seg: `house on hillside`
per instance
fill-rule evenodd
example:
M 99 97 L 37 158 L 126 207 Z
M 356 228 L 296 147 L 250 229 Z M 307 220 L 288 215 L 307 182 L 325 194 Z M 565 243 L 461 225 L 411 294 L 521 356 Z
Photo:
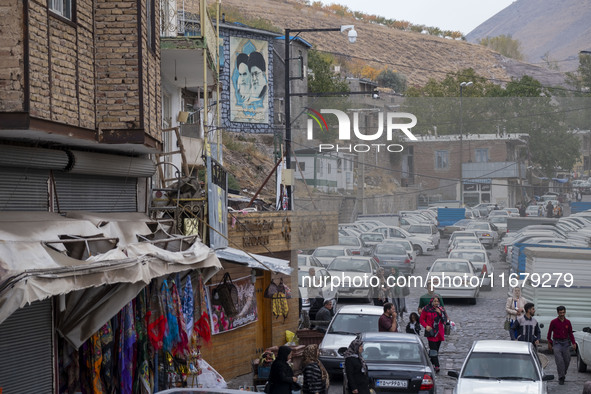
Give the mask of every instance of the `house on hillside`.
M 527 166 L 522 151 L 527 148 L 527 134 L 482 134 L 465 136 L 461 141 L 458 135 L 432 136 L 419 136 L 417 141 L 405 140 L 402 158 L 396 168 L 401 184 L 419 186 L 424 196 L 435 196 L 442 200 L 461 200 L 461 192 L 465 205 L 472 206 L 485 202 L 495 203 L 501 206 L 514 206 L 518 202 L 524 200 L 527 194 L 525 175 Z M 464 181 L 460 192 L 460 180 Z
M 305 181 L 307 185 L 324 192 L 338 192 L 345 193 L 353 191 L 354 181 L 354 164 L 356 160 L 356 155 L 348 153 L 338 152 L 319 152 L 318 149 L 311 148 L 296 150 L 294 159 L 291 167 L 295 169 L 296 179 L 301 179 Z

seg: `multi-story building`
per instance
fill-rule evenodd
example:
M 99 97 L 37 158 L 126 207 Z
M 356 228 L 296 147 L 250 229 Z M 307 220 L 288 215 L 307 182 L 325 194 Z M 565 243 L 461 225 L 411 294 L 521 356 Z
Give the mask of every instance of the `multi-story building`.
M 485 202 L 497 203 L 503 206 L 512 206 L 525 199 L 524 186 L 527 163 L 523 162 L 526 155 L 520 152 L 527 147 L 527 134 L 481 134 L 479 135 L 468 135 L 461 139 L 456 135 L 434 136 L 419 136 L 417 141 L 404 141 L 402 159 L 398 165 L 401 185 L 411 185 L 420 186 L 425 201 L 448 200 L 460 200 L 470 206 Z M 460 193 L 460 184 L 462 180 L 463 201 Z

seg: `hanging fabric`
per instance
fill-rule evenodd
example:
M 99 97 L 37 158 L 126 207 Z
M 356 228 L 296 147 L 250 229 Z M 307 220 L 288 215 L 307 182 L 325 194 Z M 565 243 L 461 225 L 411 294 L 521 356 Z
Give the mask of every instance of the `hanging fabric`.
M 101 339 L 100 334 L 97 332 L 91 336 L 90 340 L 90 345 L 91 353 L 89 359 L 89 370 L 91 382 L 91 394 L 101 394 L 105 392 L 102 382 L 101 377 L 102 354 Z
M 177 286 L 174 281 L 172 284 L 172 292 L 171 290 L 173 308 L 175 317 L 178 323 L 178 340 L 173 348 L 173 355 L 177 357 L 186 357 L 189 353 L 189 342 L 186 330 L 185 322 L 180 298 Z
M 147 334 L 150 342 L 155 351 L 162 349 L 164 336 L 167 328 L 167 322 L 163 304 L 162 292 L 154 289 L 151 293 L 149 308 L 146 318 L 147 324 Z
M 187 337 L 191 338 L 193 330 L 194 320 L 194 298 L 192 284 L 190 275 L 188 275 L 186 281 L 185 287 L 183 288 L 182 307 L 184 321 L 186 329 Z
M 177 316 L 175 314 L 175 310 L 170 289 L 166 280 L 164 280 L 162 287 L 163 302 L 167 321 L 167 329 L 164 336 L 163 343 L 163 350 L 167 352 L 171 352 L 174 346 L 178 343 L 179 339 L 179 328 Z
M 102 363 L 100 373 L 104 387 L 106 393 L 110 393 L 115 391 L 113 381 L 113 363 L 114 341 L 114 334 L 112 328 L 111 321 L 108 321 L 99 331 L 102 354 Z
M 119 340 L 119 358 L 120 386 L 121 394 L 132 394 L 133 390 L 133 370 L 135 361 L 134 358 L 134 351 L 136 339 L 135 330 L 135 323 L 133 313 L 133 306 L 131 301 L 124 308 L 120 315 Z
M 146 286 L 138 295 L 136 298 L 135 307 L 135 316 L 137 351 L 137 364 L 138 368 L 134 382 L 134 393 L 146 394 L 153 392 L 153 377 L 150 370 L 150 356 L 148 348 L 147 321 L 147 309 L 148 289 Z

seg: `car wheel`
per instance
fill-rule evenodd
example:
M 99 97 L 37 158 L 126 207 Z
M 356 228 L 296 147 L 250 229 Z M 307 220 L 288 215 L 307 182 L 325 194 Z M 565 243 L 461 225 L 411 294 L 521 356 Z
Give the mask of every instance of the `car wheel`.
M 579 352 L 578 345 L 577 348 L 577 368 L 578 372 L 586 372 L 587 368 L 587 364 L 582 360 Z
M 421 247 L 422 246 L 416 245 L 414 245 L 413 248 L 417 253 L 417 255 L 423 255 L 423 251 Z

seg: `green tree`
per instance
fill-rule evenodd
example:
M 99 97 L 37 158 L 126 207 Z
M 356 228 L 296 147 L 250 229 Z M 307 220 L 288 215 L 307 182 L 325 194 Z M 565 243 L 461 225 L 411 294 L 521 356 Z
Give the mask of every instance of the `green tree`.
M 406 92 L 407 80 L 405 75 L 388 69 L 383 69 L 377 77 L 377 81 L 379 86 L 393 89 L 395 92 L 399 93 Z
M 567 73 L 567 81 L 572 85 L 578 90 L 587 90 L 587 93 L 591 87 L 591 54 L 583 53 L 579 53 L 579 65 L 575 73 Z
M 494 37 L 487 37 L 480 40 L 479 43 L 484 46 L 488 47 L 498 52 L 504 56 L 512 58 L 518 60 L 523 60 L 524 57 L 521 51 L 521 45 L 519 41 L 511 37 L 511 35 L 501 35 Z

